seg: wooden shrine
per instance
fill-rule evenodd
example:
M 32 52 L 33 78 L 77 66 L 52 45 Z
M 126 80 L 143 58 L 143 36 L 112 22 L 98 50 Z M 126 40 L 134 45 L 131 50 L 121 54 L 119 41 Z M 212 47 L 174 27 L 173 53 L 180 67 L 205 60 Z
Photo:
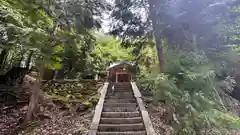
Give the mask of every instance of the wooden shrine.
M 133 65 L 129 62 L 123 61 L 119 61 L 121 62 L 115 62 L 110 65 L 107 69 L 107 78 L 109 82 L 117 82 L 115 83 L 122 82 L 128 82 L 132 81 L 133 75 L 134 75 L 131 69 L 133 69 Z

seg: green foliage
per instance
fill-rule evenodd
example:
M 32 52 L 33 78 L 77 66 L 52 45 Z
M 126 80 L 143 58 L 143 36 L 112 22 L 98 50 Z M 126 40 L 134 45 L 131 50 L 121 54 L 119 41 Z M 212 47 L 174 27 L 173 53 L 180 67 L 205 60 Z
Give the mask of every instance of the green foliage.
M 132 48 L 128 48 L 126 49 L 122 47 L 121 48 L 120 41 L 116 39 L 112 36 L 107 36 L 100 33 L 99 33 L 97 34 L 96 35 L 96 39 L 97 45 L 95 46 L 94 53 L 95 53 L 101 57 L 104 59 L 102 60 L 114 61 L 118 60 L 131 59 L 131 52 Z
M 120 46 L 120 42 L 116 39 L 114 37 L 105 35 L 101 33 L 93 31 L 94 32 L 90 31 L 90 35 L 81 36 L 79 35 L 76 39 L 72 40 L 70 45 L 66 46 L 65 51 L 62 55 L 64 58 L 66 64 L 68 64 L 64 67 L 67 72 L 67 76 L 77 78 L 76 73 L 79 73 L 84 76 L 85 75 L 93 75 L 100 72 L 104 72 L 108 64 L 113 61 L 127 59 L 132 59 L 132 57 L 130 53 L 131 49 L 132 48 L 126 49 L 125 49 Z M 75 76 L 71 75 L 75 74 Z
M 56 54 L 61 50 L 56 50 L 55 46 L 61 45 L 61 41 L 58 40 L 58 36 L 53 38 L 49 30 L 54 29 L 54 18 L 44 10 L 44 7 L 54 7 L 54 5 L 48 5 L 50 4 L 43 1 L 31 1 L 25 0 L 21 1 L 17 0 L 18 1 L 3 0 L 5 1 L 1 1 L 0 11 L 1 15 L 0 19 L 1 33 L 6 34 L 3 38 L 0 47 L 5 48 L 20 50 L 20 54 L 26 51 L 35 50 L 38 55 L 38 59 L 44 58 L 45 61 L 51 63 L 47 65 L 53 68 L 57 68 L 60 60 L 56 61 L 57 57 Z M 20 48 L 25 48 L 21 50 Z
M 0 2 L 0 27 L 1 37 L 0 48 L 8 48 L 11 54 L 7 56 L 12 58 L 27 51 L 34 50 L 33 62 L 43 60 L 46 64 L 46 68 L 56 69 L 63 68 L 63 70 L 67 70 L 67 74 L 74 72 L 84 72 L 88 67 L 91 68 L 90 59 L 89 55 L 94 45 L 94 38 L 88 29 L 100 27 L 99 22 L 93 18 L 93 14 L 99 14 L 100 6 L 98 2 L 92 1 L 85 2 L 79 1 L 67 2 L 51 0 L 50 1 L 34 0 L 33 1 L 25 0 L 19 1 L 4 0 Z M 6 64 L 10 65 L 13 64 L 9 62 Z
M 120 41 L 111 36 L 105 35 L 101 34 L 103 33 L 94 32 L 95 37 L 95 41 L 93 42 L 94 46 L 93 46 L 90 52 L 89 50 L 87 55 L 86 53 L 86 68 L 84 69 L 89 69 L 84 71 L 90 74 L 94 74 L 100 72 L 105 72 L 105 70 L 109 63 L 114 61 L 121 60 L 126 60 L 126 59 L 130 60 L 133 58 L 130 53 L 132 49 L 131 48 L 125 49 L 120 45 Z
M 203 54 L 199 53 L 199 54 L 191 52 L 179 52 L 167 51 L 165 57 L 166 61 L 165 68 L 165 74 L 160 74 L 156 72 L 159 70 L 153 70 L 149 73 L 145 72 L 142 73 L 142 77 L 140 80 L 141 84 L 150 85 L 152 92 L 156 101 L 161 100 L 165 100 L 167 104 L 175 108 L 177 117 L 177 119 L 173 125 L 175 129 L 176 134 L 184 135 L 189 134 L 193 135 L 205 130 L 214 129 L 220 131 L 220 129 L 238 129 L 240 125 L 240 119 L 236 116 L 230 114 L 225 109 L 219 96 L 220 91 L 216 90 L 218 88 L 217 83 L 215 79 L 215 71 L 214 62 L 209 59 Z M 226 134 L 224 131 L 218 134 Z

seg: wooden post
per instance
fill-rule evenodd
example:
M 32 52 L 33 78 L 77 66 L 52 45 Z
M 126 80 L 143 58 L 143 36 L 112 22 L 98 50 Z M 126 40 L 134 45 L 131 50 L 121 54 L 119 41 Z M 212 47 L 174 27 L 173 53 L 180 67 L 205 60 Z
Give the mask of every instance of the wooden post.
M 109 71 L 105 72 L 107 73 L 107 75 L 105 79 L 108 81 L 110 81 L 109 77 L 110 79 L 110 72 Z
M 116 71 L 116 83 L 118 83 L 118 73 Z

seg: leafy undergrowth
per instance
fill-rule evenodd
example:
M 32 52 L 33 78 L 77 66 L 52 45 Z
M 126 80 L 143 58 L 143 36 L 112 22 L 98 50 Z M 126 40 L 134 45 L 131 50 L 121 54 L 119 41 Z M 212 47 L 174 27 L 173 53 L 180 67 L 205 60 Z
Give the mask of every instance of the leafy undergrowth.
M 152 124 L 157 135 L 174 135 L 174 128 L 173 123 L 175 123 L 175 121 L 172 114 L 175 113 L 177 114 L 177 112 L 172 112 L 174 111 L 170 109 L 168 105 L 167 105 L 163 102 L 154 102 L 153 97 L 153 95 L 147 90 L 140 89 L 143 96 L 144 103 L 147 110 L 151 119 Z M 217 130 L 218 129 L 211 129 L 213 130 L 205 131 L 204 135 L 215 135 Z M 239 135 L 240 131 L 240 130 L 232 130 L 230 134 L 233 135 Z M 240 105 L 240 103 L 236 101 L 235 100 L 236 105 L 237 103 L 239 107 Z
M 98 82 L 91 80 L 87 80 L 83 81 L 83 80 L 79 82 L 74 81 L 70 81 L 64 82 L 65 81 L 57 82 L 49 82 L 46 84 L 45 85 L 44 92 L 45 92 L 52 97 L 52 100 L 55 104 L 59 104 L 66 108 L 71 108 L 71 106 L 81 105 L 83 107 L 81 108 L 77 108 L 81 110 L 78 111 L 83 111 L 88 108 L 93 106 L 94 105 L 98 102 L 98 95 L 97 91 L 99 87 L 103 84 L 102 82 Z
M 154 104 L 149 104 L 148 106 L 147 104 L 147 109 L 149 113 L 153 126 L 157 135 L 172 135 L 173 131 L 173 129 L 166 120 L 167 120 L 166 113 L 165 115 L 166 111 L 163 106 L 159 105 L 159 106 L 152 105 Z
M 27 125 L 23 127 L 21 125 L 27 112 L 29 95 L 30 89 L 29 83 L 24 83 L 24 85 L 20 88 L 23 94 L 19 95 L 20 99 L 17 97 L 15 104 L 7 104 L 1 106 L 0 121 L 0 135 L 58 135 L 74 135 L 76 134 L 83 135 L 87 134 L 92 118 L 94 110 L 94 107 L 98 100 L 98 93 L 97 88 L 101 87 L 102 83 L 88 80 L 82 81 L 52 82 L 48 82 L 44 84 L 44 93 L 42 93 L 43 100 L 40 101 L 39 108 L 38 112 L 36 113 L 33 121 Z M 23 96 L 25 100 L 20 100 Z
M 173 52 L 169 51 L 165 58 L 167 59 L 165 66 L 165 74 L 159 74 L 157 69 L 153 68 L 151 72 L 147 71 L 143 71 L 139 77 L 138 84 L 141 84 L 143 94 L 148 92 L 153 101 L 148 104 L 155 106 L 149 107 L 149 111 L 153 119 L 153 123 L 158 120 L 160 124 L 154 124 L 156 131 L 160 129 L 159 134 L 167 134 L 168 131 L 171 131 L 173 135 L 234 135 L 240 128 L 240 120 L 237 113 L 237 109 L 240 105 L 239 103 L 232 102 L 230 95 L 226 94 L 228 89 L 233 86 L 225 80 L 220 81 L 217 77 L 218 70 L 214 68 L 219 63 L 213 63 L 205 54 L 190 52 Z M 168 125 L 174 130 L 169 130 L 163 126 Z M 223 86 L 224 81 L 227 85 Z
M 152 103 L 148 103 L 150 104 L 146 104 L 146 107 L 149 113 L 151 120 L 152 124 L 157 135 L 174 135 L 174 126 L 173 128 L 172 124 L 174 120 L 170 116 L 171 112 L 169 112 L 168 107 L 161 103 L 157 105 Z M 213 129 L 204 131 L 205 133 L 202 134 L 206 135 L 213 135 L 217 134 L 217 133 L 219 129 Z M 240 134 L 240 130 L 233 130 L 227 134 L 234 135 L 238 135 Z M 223 132 L 226 132 L 224 129 Z
M 169 109 L 168 111 L 165 105 L 164 107 L 164 103 L 161 102 L 155 103 L 153 99 L 153 96 L 150 91 L 147 90 L 142 87 L 139 87 L 142 95 L 143 96 L 143 100 L 145 104 L 145 106 L 148 112 L 152 122 L 152 124 L 157 135 L 172 135 L 173 133 L 173 128 L 170 124 L 169 122 L 170 120 L 168 114 Z

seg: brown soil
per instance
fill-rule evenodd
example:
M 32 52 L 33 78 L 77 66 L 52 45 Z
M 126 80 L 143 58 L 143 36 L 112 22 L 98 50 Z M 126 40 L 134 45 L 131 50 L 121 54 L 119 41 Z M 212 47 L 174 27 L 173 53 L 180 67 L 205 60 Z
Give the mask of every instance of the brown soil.
M 49 99 L 49 95 L 45 93 L 43 94 L 47 95 L 47 100 L 43 103 L 41 102 L 38 112 L 35 115 L 34 120 L 27 125 L 23 126 L 22 127 L 22 123 L 26 115 L 28 107 L 28 101 L 30 93 L 30 87 L 28 83 L 24 83 L 24 86 L 17 88 L 21 89 L 22 93 L 14 104 L 0 104 L 0 135 L 86 135 L 92 120 L 92 118 L 94 111 L 95 101 L 97 97 L 97 91 L 86 97 L 83 97 L 84 101 L 78 99 L 77 102 L 72 103 L 68 101 L 55 98 Z M 92 99 L 87 101 L 88 104 L 85 104 L 87 98 Z M 99 84 L 95 87 L 100 87 Z

